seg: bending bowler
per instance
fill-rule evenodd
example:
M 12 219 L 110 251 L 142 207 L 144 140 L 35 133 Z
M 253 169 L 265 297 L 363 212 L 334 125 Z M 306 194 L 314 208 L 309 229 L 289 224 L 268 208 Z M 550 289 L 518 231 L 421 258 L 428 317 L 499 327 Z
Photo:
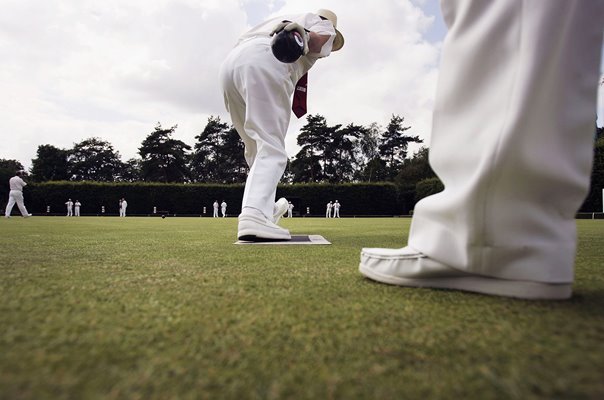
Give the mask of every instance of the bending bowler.
M 243 35 L 221 66 L 220 77 L 226 107 L 230 114 L 233 124 L 245 144 L 245 159 L 250 169 L 246 181 L 242 203 L 242 210 L 239 216 L 238 235 L 239 240 L 257 241 L 268 240 L 287 240 L 291 238 L 289 231 L 275 224 L 287 211 L 288 203 L 285 198 L 275 202 L 277 185 L 284 172 L 287 161 L 285 139 L 291 114 L 290 101 L 295 89 L 305 94 L 305 87 L 296 85 L 307 73 L 318 59 L 329 56 L 331 52 L 341 49 L 344 43 L 343 37 L 337 29 L 337 16 L 331 11 L 322 9 L 314 13 L 282 16 L 264 22 Z M 293 49 L 294 53 L 287 54 L 288 49 Z M 304 113 L 296 111 L 298 118 Z M 294 42 L 288 40 L 293 37 Z

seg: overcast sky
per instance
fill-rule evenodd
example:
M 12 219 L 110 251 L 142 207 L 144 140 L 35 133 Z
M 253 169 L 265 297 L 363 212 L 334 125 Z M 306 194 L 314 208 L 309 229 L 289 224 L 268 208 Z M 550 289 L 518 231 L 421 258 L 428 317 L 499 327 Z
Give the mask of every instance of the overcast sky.
M 436 0 L 382 0 L 374 3 L 342 0 L 1 0 L 0 29 L 0 158 L 16 159 L 29 168 L 39 144 L 49 144 L 66 149 L 87 138 L 98 137 L 111 142 L 124 161 L 137 155 L 138 147 L 159 121 L 165 128 L 178 124 L 174 137 L 192 146 L 211 114 L 231 123 L 224 107 L 217 77 L 220 64 L 241 33 L 270 16 L 328 8 L 337 12 L 339 29 L 347 40 L 342 50 L 317 63 L 309 74 L 309 113 L 325 115 L 328 124 L 387 124 L 393 113 L 404 117 L 412 135 L 418 135 L 428 143 L 441 44 L 446 32 Z M 298 120 L 293 115 L 286 146 L 291 157 L 297 152 L 296 135 L 306 119 Z M 600 90 L 600 126 L 603 118 L 604 90 Z

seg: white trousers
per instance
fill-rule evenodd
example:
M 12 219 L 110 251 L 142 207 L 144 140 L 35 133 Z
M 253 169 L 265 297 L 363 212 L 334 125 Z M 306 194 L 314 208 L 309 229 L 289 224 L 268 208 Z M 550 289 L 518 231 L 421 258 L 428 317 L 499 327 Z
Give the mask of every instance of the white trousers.
M 285 148 L 285 138 L 290 118 L 290 98 L 295 88 L 290 78 L 289 65 L 280 62 L 272 55 L 269 38 L 257 38 L 246 41 L 234 48 L 221 66 L 220 77 L 224 95 L 225 104 L 229 112 L 234 126 L 245 144 L 245 159 L 250 168 L 245 186 L 241 209 L 249 207 L 259 210 L 268 218 L 272 218 L 275 204 L 276 188 L 285 170 L 287 162 L 287 154 Z
M 22 216 L 27 216 L 28 212 L 24 204 L 24 199 L 22 191 L 18 190 L 10 190 L 8 202 L 5 211 L 5 217 L 9 217 L 15 204 L 17 204 Z
M 76 205 L 75 210 L 75 216 L 79 217 L 80 215 L 80 207 L 77 207 Z
M 430 164 L 445 185 L 445 191 L 420 201 L 416 206 L 410 232 L 409 245 L 436 260 L 458 269 L 493 277 L 553 283 L 570 283 L 573 279 L 573 267 L 577 241 L 575 215 L 586 195 L 590 179 L 594 135 L 604 0 L 514 0 L 486 1 L 442 0 L 442 9 L 449 31 L 444 43 L 433 122 L 430 156 Z
M 67 216 L 73 216 L 73 208 L 69 206 L 67 206 Z

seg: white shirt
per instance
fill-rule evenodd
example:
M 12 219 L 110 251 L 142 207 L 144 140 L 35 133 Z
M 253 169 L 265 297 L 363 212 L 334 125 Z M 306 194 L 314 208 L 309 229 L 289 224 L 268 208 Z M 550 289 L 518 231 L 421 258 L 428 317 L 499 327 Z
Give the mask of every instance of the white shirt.
M 13 190 L 22 191 L 23 187 L 24 187 L 28 184 L 22 180 L 19 176 L 15 176 L 11 178 L 10 178 L 9 182 L 10 190 Z
M 125 209 L 127 206 L 128 205 L 126 200 L 123 200 L 121 204 L 122 209 Z
M 260 37 L 270 38 L 270 34 L 276 25 L 285 20 L 288 21 L 296 22 L 307 30 L 312 32 L 330 37 L 322 47 L 320 53 L 310 53 L 301 57 L 295 62 L 290 64 L 290 71 L 291 79 L 294 85 L 313 66 L 317 59 L 329 56 L 336 36 L 335 29 L 330 21 L 321 19 L 318 15 L 311 13 L 306 14 L 286 15 L 277 17 L 259 24 L 241 36 L 237 44 L 253 38 Z

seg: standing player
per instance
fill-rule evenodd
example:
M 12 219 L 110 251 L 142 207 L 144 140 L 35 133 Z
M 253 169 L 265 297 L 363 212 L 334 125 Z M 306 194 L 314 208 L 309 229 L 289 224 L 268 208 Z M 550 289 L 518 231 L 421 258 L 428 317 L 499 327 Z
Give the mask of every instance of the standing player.
M 326 218 L 331 218 L 332 216 L 332 211 L 333 205 L 332 201 L 329 201 L 326 206 Z
M 76 200 L 74 204 L 75 208 L 75 216 L 78 217 L 80 216 L 80 212 L 81 202 L 80 204 L 79 200 Z
M 32 214 L 29 214 L 24 204 L 24 200 L 22 190 L 28 184 L 20 177 L 24 176 L 25 172 L 23 171 L 18 171 L 15 176 L 9 179 L 9 186 L 10 190 L 9 195 L 9 199 L 5 211 L 5 218 L 10 218 L 10 215 L 15 204 L 17 205 L 23 217 L 26 218 L 32 216 Z
M 120 217 L 126 217 L 126 211 L 128 204 L 125 198 L 122 198 L 120 201 Z
M 293 211 L 294 205 L 293 205 L 290 200 L 288 203 L 288 218 L 292 218 L 293 216 Z
M 287 161 L 285 140 L 290 118 L 290 100 L 298 82 L 302 79 L 318 59 L 326 57 L 343 46 L 344 40 L 340 32 L 336 30 L 337 16 L 329 10 L 320 10 L 314 13 L 283 16 L 266 21 L 244 34 L 221 66 L 220 77 L 226 107 L 230 114 L 233 124 L 245 145 L 245 158 L 250 170 L 246 181 L 242 203 L 242 211 L 239 216 L 238 239 L 254 241 L 270 239 L 287 240 L 291 238 L 289 231 L 278 226 L 275 221 L 287 212 L 287 200 L 279 204 L 275 201 L 277 185 L 283 174 Z M 305 93 L 305 85 L 301 82 L 299 91 Z M 297 116 L 302 116 L 305 112 L 296 110 Z
M 73 201 L 69 198 L 67 202 L 65 202 L 65 204 L 67 208 L 67 217 L 69 217 L 73 216 L 73 205 L 74 205 Z
M 221 209 L 223 219 L 225 216 L 226 218 L 227 203 L 223 200 L 221 204 Z
M 341 204 L 337 201 L 339 200 L 335 200 L 335 202 L 333 205 L 333 217 L 336 218 L 340 218 L 340 216 L 339 212 Z
M 213 216 L 214 218 L 218 218 L 219 216 L 219 206 L 220 206 L 217 200 L 215 200 L 215 202 L 213 204 Z

